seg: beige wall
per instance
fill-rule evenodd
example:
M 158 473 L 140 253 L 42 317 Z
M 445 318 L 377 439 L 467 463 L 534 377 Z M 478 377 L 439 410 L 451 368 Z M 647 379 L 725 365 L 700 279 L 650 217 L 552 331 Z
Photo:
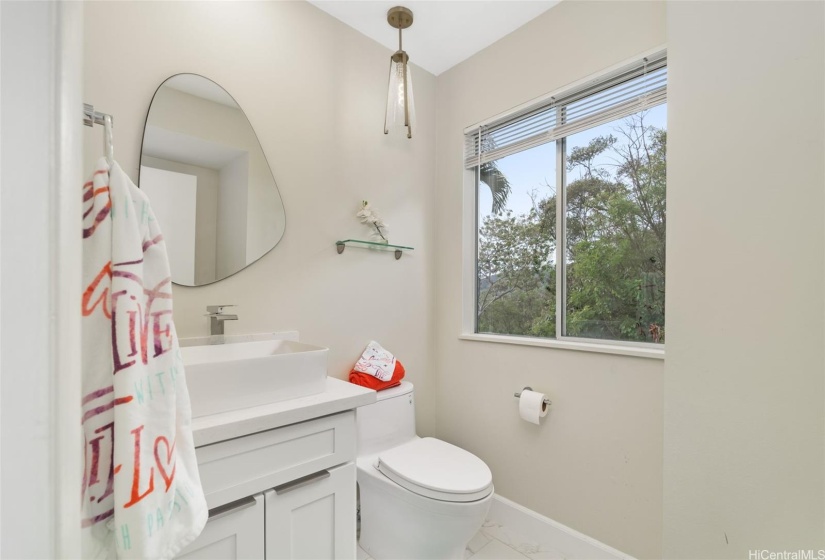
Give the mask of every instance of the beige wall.
M 304 340 L 330 347 L 329 374 L 343 378 L 370 338 L 378 340 L 402 359 L 419 395 L 419 429 L 424 434 L 434 432 L 434 377 L 432 363 L 431 313 L 433 274 L 431 217 L 433 209 L 435 78 L 414 66 L 418 126 L 413 139 L 382 133 L 388 50 L 305 2 L 88 2 L 85 9 L 84 100 L 115 116 L 115 156 L 129 175 L 137 180 L 140 146 L 145 116 L 155 88 L 167 77 L 180 72 L 198 73 L 216 81 L 234 97 L 251 121 L 273 171 L 286 210 L 287 230 L 276 248 L 241 273 L 210 286 L 174 289 L 176 326 L 181 337 L 208 334 L 205 305 L 235 303 L 240 320 L 226 325 L 227 334 L 297 329 Z M 391 227 L 391 240 L 416 248 L 397 262 L 390 254 L 350 248 L 342 255 L 335 253 L 334 240 L 367 235 L 354 215 L 362 198 L 374 203 Z M 86 129 L 86 171 L 100 154 L 101 130 Z
M 438 241 L 435 327 L 436 331 L 437 427 L 438 436 L 473 451 L 491 466 L 497 493 L 637 557 L 661 557 L 662 511 L 662 360 L 458 340 L 461 329 L 462 260 L 461 241 L 463 128 L 666 43 L 664 2 L 611 2 L 564 2 L 438 78 L 436 189 L 439 194 L 435 226 Z M 551 393 L 553 409 L 539 428 L 519 420 L 513 392 L 526 385 Z
M 247 238 L 248 228 L 249 209 L 248 201 L 251 190 L 246 186 L 251 183 L 250 158 L 248 152 L 237 156 L 219 170 L 218 208 L 216 229 L 217 235 L 216 277 L 222 279 L 244 268 L 252 259 L 247 258 L 248 252 Z M 281 220 L 283 214 L 272 214 L 272 221 Z
M 666 558 L 748 558 L 748 550 L 825 549 L 825 369 L 823 308 L 825 233 L 823 216 L 825 175 L 825 5 L 821 2 L 674 2 L 668 4 L 667 25 L 669 52 L 668 218 L 667 308 L 668 334 L 665 385 L 664 551 Z

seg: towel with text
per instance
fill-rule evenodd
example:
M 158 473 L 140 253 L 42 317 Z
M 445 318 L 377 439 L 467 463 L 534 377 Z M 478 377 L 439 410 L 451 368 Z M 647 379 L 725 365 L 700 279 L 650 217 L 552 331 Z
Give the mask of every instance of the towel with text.
M 82 417 L 85 469 L 82 484 L 82 552 L 84 558 L 172 558 L 199 535 L 207 521 L 208 511 L 198 472 L 191 426 L 191 408 L 172 313 L 171 279 L 165 243 L 147 199 L 116 162 L 110 165 L 101 157 L 92 178 L 83 188 L 82 388 Z

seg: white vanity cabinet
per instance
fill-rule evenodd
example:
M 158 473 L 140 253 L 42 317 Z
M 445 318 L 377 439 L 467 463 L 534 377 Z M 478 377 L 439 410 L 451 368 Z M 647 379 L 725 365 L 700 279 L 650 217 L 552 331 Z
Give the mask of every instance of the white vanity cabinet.
M 265 530 L 264 521 L 264 494 L 257 495 L 210 510 L 210 518 L 199 538 L 185 548 L 177 558 L 183 560 L 226 560 L 263 558 L 265 553 L 263 534 Z
M 334 559 L 355 558 L 356 542 L 356 436 L 355 411 L 347 411 L 223 441 L 196 448 L 201 479 L 210 510 L 210 520 L 200 537 L 182 552 L 179 558 Z
M 356 499 L 356 468 L 353 462 L 312 475 L 294 485 L 287 484 L 265 492 L 266 560 L 309 560 L 325 558 L 353 558 L 356 546 L 356 519 L 354 506 Z

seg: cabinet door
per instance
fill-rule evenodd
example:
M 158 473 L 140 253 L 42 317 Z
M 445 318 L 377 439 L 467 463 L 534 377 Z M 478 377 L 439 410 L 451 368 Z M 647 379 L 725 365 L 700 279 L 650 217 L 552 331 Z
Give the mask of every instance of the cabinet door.
M 181 552 L 177 559 L 203 560 L 253 559 L 260 560 L 264 558 L 264 502 L 263 493 L 210 510 L 210 517 L 201 535 Z
M 266 560 L 285 560 L 354 559 L 356 546 L 356 468 L 353 462 L 331 469 L 322 471 L 277 487 L 265 493 L 266 509 Z

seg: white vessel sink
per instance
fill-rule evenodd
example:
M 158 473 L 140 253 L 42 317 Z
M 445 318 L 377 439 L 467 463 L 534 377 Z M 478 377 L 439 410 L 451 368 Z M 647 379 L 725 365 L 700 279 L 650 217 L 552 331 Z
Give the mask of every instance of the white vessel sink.
M 185 369 L 187 385 L 192 405 L 192 414 L 195 418 L 208 415 L 277 402 L 320 393 L 325 390 L 326 385 L 328 349 L 291 340 L 275 339 L 204 345 L 188 345 L 180 348 Z

